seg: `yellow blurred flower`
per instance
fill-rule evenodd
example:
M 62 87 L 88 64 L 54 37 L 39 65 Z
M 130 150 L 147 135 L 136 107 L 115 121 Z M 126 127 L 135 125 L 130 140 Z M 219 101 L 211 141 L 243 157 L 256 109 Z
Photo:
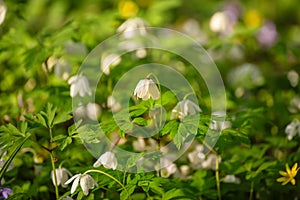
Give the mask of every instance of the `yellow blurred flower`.
M 292 168 L 291 170 L 289 166 L 288 165 L 287 163 L 286 166 L 286 172 L 284 171 L 279 171 L 279 172 L 283 177 L 278 178 L 277 181 L 278 182 L 282 182 L 282 185 L 285 185 L 290 182 L 291 182 L 294 186 L 296 182 L 294 178 L 296 176 L 299 169 L 298 167 L 298 163 L 295 163 Z
M 138 12 L 139 9 L 136 3 L 132 1 L 128 0 L 124 0 L 126 1 L 120 1 L 119 4 L 119 12 L 121 17 L 124 18 L 129 18 L 135 16 Z
M 262 24 L 263 18 L 263 17 L 259 11 L 255 10 L 250 10 L 245 13 L 244 19 L 246 26 L 251 27 L 249 28 L 254 28 L 258 27 Z

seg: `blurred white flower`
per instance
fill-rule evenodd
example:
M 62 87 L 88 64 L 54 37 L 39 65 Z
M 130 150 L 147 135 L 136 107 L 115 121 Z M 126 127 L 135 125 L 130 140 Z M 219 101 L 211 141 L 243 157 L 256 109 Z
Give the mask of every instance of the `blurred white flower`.
M 109 169 L 111 169 L 115 170 L 117 166 L 117 160 L 114 153 L 109 151 L 110 152 L 107 152 L 101 155 L 98 159 L 94 164 L 93 167 L 98 167 L 102 165 L 106 168 Z
M 195 169 L 203 168 L 202 167 L 202 162 L 205 160 L 206 156 L 204 153 L 204 149 L 203 145 L 199 144 L 197 144 L 195 148 L 192 152 L 188 153 L 188 158 L 190 162 L 192 167 Z
M 147 100 L 151 98 L 154 100 L 156 100 L 160 98 L 160 93 L 157 86 L 153 80 L 149 78 L 145 78 L 147 79 L 140 80 L 136 87 L 134 91 L 134 96 L 135 94 L 138 98 L 142 98 L 143 100 Z
M 96 185 L 97 188 L 98 184 L 97 183 L 90 175 L 86 174 L 76 174 L 67 181 L 65 183 L 66 185 L 72 182 L 73 180 L 73 183 L 71 189 L 71 194 L 73 194 L 77 188 L 80 182 L 80 184 L 81 188 L 85 196 L 87 196 L 89 192 L 89 189 L 93 189 Z
M 150 138 L 149 137 L 146 144 L 146 140 L 143 138 L 138 138 L 137 140 L 133 141 L 132 145 L 133 145 L 134 150 L 141 152 L 143 151 L 152 152 L 156 150 L 157 150 L 157 143 L 154 139 Z
M 97 120 L 99 115 L 100 115 L 101 111 L 101 107 L 98 104 L 94 103 L 88 103 L 86 106 L 86 114 L 89 119 L 93 120 Z
M 121 61 L 121 57 L 119 55 L 115 54 L 107 54 L 109 55 L 103 54 L 101 58 L 101 70 L 102 70 L 104 74 L 109 75 L 110 73 L 110 68 L 115 66 L 119 64 Z
M 290 107 L 289 105 L 288 110 L 292 113 L 296 113 L 300 111 L 300 97 L 298 96 L 294 97 L 290 102 Z
M 161 175 L 162 177 L 167 178 L 176 172 L 177 168 L 176 165 L 167 159 L 162 158 L 161 160 L 160 158 L 160 164 L 161 170 L 160 168 Z M 158 170 L 158 166 L 155 166 L 155 169 Z
M 221 157 L 219 156 L 214 155 L 216 154 L 209 154 L 206 159 L 202 162 L 202 168 L 207 169 L 211 169 L 215 170 L 216 168 L 216 159 L 218 159 L 218 162 L 221 162 Z
M 241 182 L 239 178 L 234 175 L 226 175 L 222 180 L 224 181 L 222 182 L 229 183 L 240 184 Z
M 182 32 L 186 33 L 194 39 L 201 44 L 205 44 L 208 40 L 206 33 L 200 28 L 199 23 L 197 20 L 193 19 L 188 19 L 183 23 L 181 28 Z
M 63 59 L 59 59 L 54 66 L 54 71 L 55 75 L 59 77 L 65 79 L 63 80 L 67 80 L 72 72 L 72 70 L 71 66 L 67 61 Z
M 294 70 L 290 70 L 287 75 L 287 77 L 292 87 L 296 87 L 298 85 L 299 79 L 299 74 Z
M 95 120 L 96 121 L 101 113 L 101 108 L 98 104 L 94 103 L 88 103 L 88 104 L 84 106 L 85 105 L 79 105 L 75 110 L 73 113 L 75 119 L 78 120 L 82 118 L 87 118 L 91 120 Z
M 214 32 L 220 33 L 224 35 L 230 35 L 233 31 L 233 25 L 230 21 L 230 20 L 228 16 L 225 12 L 217 12 L 211 17 L 210 22 L 210 29 Z
M 239 88 L 252 89 L 261 86 L 265 83 L 265 79 L 261 71 L 256 65 L 248 63 L 245 63 L 231 70 L 228 75 L 228 80 L 231 86 L 235 88 Z
M 212 121 L 209 127 L 210 129 L 218 131 L 222 131 L 223 130 L 231 127 L 231 122 L 229 121 L 220 121 L 212 120 Z
M 288 140 L 292 140 L 295 135 L 296 137 L 297 133 L 300 137 L 300 122 L 298 121 L 294 121 L 292 122 L 286 126 L 285 131 L 286 135 L 287 133 Z
M 7 8 L 3 0 L 0 0 L 0 25 L 4 22 L 5 16 L 6 16 Z
M 90 97 L 92 94 L 92 92 L 89 85 L 88 79 L 83 75 L 75 75 L 68 80 L 68 84 L 70 84 L 71 85 L 70 90 L 70 95 L 71 97 L 75 97 L 78 93 L 81 97 L 84 97 L 87 93 Z
M 58 167 L 60 168 L 55 169 L 56 176 L 57 186 L 61 185 L 61 186 L 65 188 L 66 187 L 68 186 L 64 183 L 69 179 L 69 177 L 73 175 L 65 168 Z M 56 186 L 55 182 L 55 179 L 54 172 L 52 169 L 51 174 L 51 178 L 54 186 L 55 184 Z
M 120 110 L 121 110 L 121 104 L 118 102 L 116 100 L 111 94 L 109 97 L 108 95 L 107 102 L 107 107 L 111 109 L 112 112 L 116 112 Z
M 132 146 L 133 144 L 133 149 L 140 152 L 144 151 L 146 146 L 146 143 L 144 138 L 138 138 L 137 140 L 133 141 Z
M 198 105 L 193 102 L 189 100 L 184 100 L 179 102 L 178 102 L 176 106 L 172 109 L 172 112 L 170 118 L 173 119 L 177 119 L 177 118 L 181 120 L 186 116 L 190 115 L 194 115 L 202 111 Z
M 147 32 L 146 27 L 148 26 L 147 22 L 140 18 L 132 18 L 125 21 L 125 22 L 118 27 L 117 32 L 123 34 L 125 38 L 133 38 L 138 35 L 136 34 L 145 35 Z

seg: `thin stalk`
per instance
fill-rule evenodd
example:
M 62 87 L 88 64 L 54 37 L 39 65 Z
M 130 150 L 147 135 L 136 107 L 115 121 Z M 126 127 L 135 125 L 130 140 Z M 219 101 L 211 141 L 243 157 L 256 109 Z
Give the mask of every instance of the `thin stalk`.
M 116 178 L 105 172 L 100 170 L 96 170 L 92 169 L 93 170 L 88 170 L 82 174 L 88 174 L 86 173 L 94 172 L 102 174 L 112 179 L 116 182 L 127 192 L 128 192 L 123 184 L 118 180 Z
M 52 129 L 53 128 L 49 127 L 50 143 L 50 154 L 52 169 L 54 176 L 54 185 L 55 189 L 56 199 L 59 199 L 59 197 L 58 184 L 56 171 L 55 164 L 55 159 L 54 159 L 52 146 L 53 140 L 53 136 Z
M 252 200 L 253 198 L 254 185 L 254 181 L 252 181 L 251 184 L 250 193 L 249 200 Z
M 55 165 L 55 161 L 53 155 L 53 154 L 51 151 L 50 153 L 52 168 L 54 176 L 54 181 L 55 185 L 54 183 L 55 189 L 56 199 L 59 199 L 59 194 L 58 190 L 57 179 Z
M 216 176 L 215 174 L 216 178 L 217 190 L 218 195 L 218 199 L 221 200 L 221 195 L 220 184 L 219 169 L 219 163 L 218 156 L 216 153 Z
M 163 114 L 162 105 L 161 86 L 159 81 L 156 75 L 152 73 L 150 73 L 147 77 L 153 76 L 158 86 L 158 89 L 160 93 L 160 111 L 159 126 L 157 126 L 156 121 L 156 115 L 154 115 L 155 127 L 158 133 L 157 132 L 157 136 L 156 140 L 158 144 L 158 150 L 159 152 L 161 148 L 160 141 L 160 133 L 159 129 L 162 125 L 162 120 Z M 161 174 L 161 170 L 160 159 L 158 165 L 158 171 L 157 169 L 158 175 L 159 177 Z

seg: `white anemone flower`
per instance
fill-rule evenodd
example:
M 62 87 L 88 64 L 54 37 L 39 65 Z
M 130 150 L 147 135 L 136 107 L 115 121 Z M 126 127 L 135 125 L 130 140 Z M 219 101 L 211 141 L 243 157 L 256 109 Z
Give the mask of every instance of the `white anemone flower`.
M 136 87 L 134 91 L 134 95 L 138 97 L 138 98 L 142 98 L 143 100 L 147 100 L 151 98 L 154 100 L 156 100 L 160 98 L 160 94 L 159 90 L 157 86 L 153 80 L 149 78 L 145 78 L 147 79 L 140 80 Z
M 178 119 L 182 120 L 185 116 L 191 115 L 194 115 L 202 111 L 198 105 L 193 102 L 189 100 L 185 100 L 178 102 L 178 104 L 172 109 L 171 118 L 172 119 L 180 118 Z
M 123 33 L 124 37 L 127 38 L 132 38 L 136 36 L 137 34 L 144 35 L 147 33 L 146 27 L 148 26 L 147 22 L 140 18 L 132 18 L 127 20 L 122 24 L 118 27 L 117 32 L 119 33 Z
M 300 122 L 298 121 L 294 121 L 292 122 L 286 126 L 285 131 L 286 135 L 287 133 L 288 140 L 292 140 L 295 135 L 296 137 L 297 133 L 300 137 Z
M 172 163 L 170 160 L 166 159 L 165 160 L 164 158 L 160 160 L 160 165 L 162 168 L 160 169 L 161 175 L 162 177 L 167 178 L 169 177 L 177 171 L 177 169 L 176 164 Z M 159 169 L 158 166 L 155 166 L 156 171 L 157 170 Z
M 117 166 L 117 160 L 114 153 L 109 151 L 110 152 L 107 152 L 101 155 L 98 160 L 94 163 L 93 167 L 98 167 L 102 165 L 106 168 L 109 169 L 111 169 L 115 170 Z
M 6 16 L 7 8 L 3 0 L 0 0 L 0 25 L 4 22 L 5 16 Z
M 55 177 L 53 169 L 51 172 L 51 180 L 52 178 L 53 185 L 57 185 L 58 186 L 60 185 L 65 188 L 66 187 L 68 186 L 64 183 L 69 179 L 69 177 L 73 175 L 65 168 L 64 168 L 58 167 L 60 168 L 55 169 L 56 178 L 57 184 L 55 184 Z
M 93 189 L 96 185 L 97 188 L 98 184 L 97 183 L 90 175 L 86 174 L 77 174 L 75 175 L 65 182 L 65 184 L 68 184 L 72 182 L 73 180 L 73 183 L 71 189 L 71 194 L 73 194 L 77 188 L 80 182 L 81 189 L 86 197 L 89 193 L 89 189 Z
M 241 180 L 239 178 L 234 175 L 227 175 L 223 178 L 223 182 L 227 183 L 240 184 L 241 182 Z
M 68 80 L 68 84 L 70 84 L 71 85 L 70 90 L 70 95 L 71 97 L 75 97 L 78 93 L 81 97 L 84 97 L 87 93 L 90 97 L 92 94 L 92 92 L 90 87 L 89 84 L 88 80 L 85 76 L 81 75 L 75 75 Z
M 104 74 L 109 75 L 110 73 L 110 67 L 113 67 L 117 65 L 121 62 L 121 57 L 119 55 L 115 54 L 108 54 L 110 55 L 103 54 L 101 58 L 101 70 L 102 70 Z

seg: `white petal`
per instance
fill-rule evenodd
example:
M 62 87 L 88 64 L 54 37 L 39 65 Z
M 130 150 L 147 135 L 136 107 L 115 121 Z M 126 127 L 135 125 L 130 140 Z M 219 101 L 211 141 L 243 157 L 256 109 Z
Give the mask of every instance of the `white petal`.
M 79 177 L 81 174 L 77 174 L 75 175 L 65 182 L 64 184 L 68 184 L 72 182 L 75 178 Z
M 71 194 L 73 194 L 76 190 L 78 186 L 81 176 L 81 174 L 77 177 L 76 178 L 73 183 L 71 189 Z
M 88 178 L 89 180 L 89 176 L 90 175 L 86 174 L 82 176 L 80 180 L 80 185 L 85 196 L 87 196 L 89 192 L 89 185 L 88 180 L 89 182 Z
M 101 164 L 101 157 L 99 158 L 98 159 L 93 165 L 94 168 L 96 168 L 100 166 L 101 166 L 102 162 Z
M 70 84 L 72 84 L 76 82 L 77 82 L 78 76 L 77 75 L 76 76 L 72 76 L 70 79 L 69 77 L 68 84 L 72 85 Z
M 78 90 L 75 84 L 72 84 L 70 88 L 70 95 L 71 97 L 75 97 L 78 92 Z

